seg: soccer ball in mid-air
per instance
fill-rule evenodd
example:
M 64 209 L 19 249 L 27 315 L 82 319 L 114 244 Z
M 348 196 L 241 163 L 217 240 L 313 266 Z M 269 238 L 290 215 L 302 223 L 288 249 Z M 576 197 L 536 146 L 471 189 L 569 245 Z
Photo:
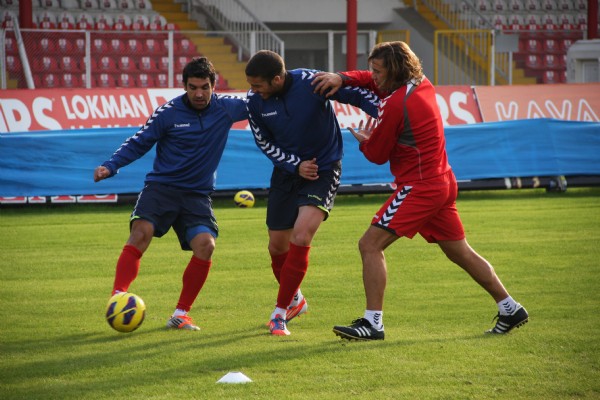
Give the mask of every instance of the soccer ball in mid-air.
M 234 197 L 234 201 L 236 205 L 237 206 L 241 208 L 249 208 L 254 206 L 255 200 L 254 195 L 250 192 L 246 190 L 242 190 L 242 191 L 237 192 Z
M 141 326 L 145 316 L 146 307 L 144 301 L 138 296 L 132 293 L 122 292 L 112 296 L 108 302 L 106 314 L 106 320 L 111 327 L 120 332 L 132 332 Z

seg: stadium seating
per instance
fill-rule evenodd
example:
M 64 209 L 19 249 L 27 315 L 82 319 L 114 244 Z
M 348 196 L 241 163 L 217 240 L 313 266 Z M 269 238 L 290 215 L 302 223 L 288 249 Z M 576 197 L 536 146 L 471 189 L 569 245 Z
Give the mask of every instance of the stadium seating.
M 98 59 L 96 63 L 96 69 L 98 72 L 105 73 L 115 73 L 118 71 L 116 62 L 115 61 L 114 57 L 108 56 L 103 56 Z
M 155 61 L 154 63 L 154 58 L 149 56 L 141 56 L 139 60 L 138 65 L 138 69 L 142 71 L 151 72 L 155 72 L 157 68 Z
M 81 73 L 82 70 L 79 65 L 76 58 L 66 55 L 59 58 L 58 65 L 61 71 L 66 72 L 77 73 L 75 72 Z
M 66 88 L 75 88 L 82 87 L 82 83 L 80 78 L 78 74 L 72 73 L 62 73 L 59 78 L 60 80 L 60 86 Z
M 100 73 L 95 81 L 94 87 L 107 88 L 113 88 L 116 86 L 116 82 L 114 77 L 112 74 L 108 73 Z
M 154 79 L 151 74 L 145 73 L 141 73 L 135 77 L 135 86 L 138 87 L 142 87 L 146 88 L 149 87 L 153 87 L 155 86 Z
M 118 58 L 117 63 L 118 70 L 122 72 L 128 72 L 135 71 L 137 70 L 137 66 L 133 58 L 134 57 L 126 56 L 128 55 L 123 55 Z
M 116 80 L 116 84 L 118 87 L 125 88 L 134 88 L 135 86 L 135 79 L 131 74 L 127 73 L 119 73 L 121 74 L 117 74 Z
M 18 56 L 14 55 L 7 55 L 5 61 L 6 68 L 8 72 L 17 73 L 21 73 L 22 69 L 22 65 L 20 60 Z

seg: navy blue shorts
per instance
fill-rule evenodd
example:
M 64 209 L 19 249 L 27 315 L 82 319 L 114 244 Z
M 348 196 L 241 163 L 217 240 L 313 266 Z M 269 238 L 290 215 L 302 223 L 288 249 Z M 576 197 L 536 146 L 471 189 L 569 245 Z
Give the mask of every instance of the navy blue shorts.
M 319 171 L 319 179 L 313 181 L 304 179 L 298 175 L 290 173 L 279 168 L 274 168 L 272 173 L 268 198 L 266 223 L 270 230 L 285 230 L 293 228 L 298 215 L 299 206 L 312 205 L 324 211 L 324 221 L 328 218 L 330 212 L 333 207 L 336 194 L 339 187 L 341 174 L 341 161 L 332 164 L 331 170 Z
M 134 209 L 131 215 L 130 224 L 137 219 L 143 219 L 152 223 L 154 227 L 154 237 L 161 237 L 167 233 L 172 226 L 177 235 L 182 249 L 191 250 L 189 243 L 197 233 L 208 232 L 216 238 L 218 234 L 218 226 L 212 208 L 212 201 L 209 195 L 196 193 L 155 182 L 148 182 L 139 195 Z

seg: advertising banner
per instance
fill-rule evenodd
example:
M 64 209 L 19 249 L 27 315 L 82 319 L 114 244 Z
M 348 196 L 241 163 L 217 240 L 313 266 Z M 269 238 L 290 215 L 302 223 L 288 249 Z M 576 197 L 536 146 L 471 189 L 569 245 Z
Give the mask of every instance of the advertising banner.
M 600 83 L 587 83 L 585 84 L 553 84 L 510 86 L 478 86 L 474 89 L 484 123 L 489 122 L 532 119 L 547 118 L 570 121 L 591 122 L 600 122 Z
M 0 91 L 0 133 L 99 128 L 128 127 L 140 127 L 154 110 L 171 99 L 183 93 L 183 89 L 119 89 L 57 89 L 11 90 Z M 437 100 L 446 125 L 470 124 L 482 121 L 471 87 L 467 86 L 449 86 L 437 88 Z M 349 105 L 334 102 L 334 108 L 341 128 L 357 127 L 361 120 L 366 119 L 366 114 L 361 110 Z M 233 129 L 248 129 L 248 122 L 241 122 L 234 124 Z M 219 93 L 245 97 L 247 92 L 219 92 Z

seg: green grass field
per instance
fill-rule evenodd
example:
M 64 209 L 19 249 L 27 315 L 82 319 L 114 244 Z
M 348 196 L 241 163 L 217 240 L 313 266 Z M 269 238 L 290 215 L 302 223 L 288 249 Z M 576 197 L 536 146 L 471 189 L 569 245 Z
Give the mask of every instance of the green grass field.
M 385 196 L 339 195 L 332 216 L 320 229 L 313 244 L 309 270 L 302 287 L 309 302 L 309 313 L 290 323 L 291 337 L 271 337 L 265 325 L 274 305 L 277 287 L 269 267 L 264 198 L 253 209 L 236 209 L 230 199 L 216 199 L 215 208 L 221 230 L 210 276 L 191 313 L 203 331 L 195 332 L 166 330 L 164 326 L 178 299 L 182 273 L 191 253 L 180 251 L 174 232 L 154 241 L 142 261 L 140 273 L 130 290 L 145 299 L 148 317 L 138 331 L 125 335 L 112 330 L 103 318 L 112 285 L 115 264 L 128 235 L 129 205 L 34 206 L 23 208 L 0 208 L 0 399 L 345 399 L 352 397 L 384 399 L 600 399 L 600 188 L 571 188 L 565 193 L 547 193 L 543 190 L 461 192 L 458 203 L 470 244 L 490 261 L 513 297 L 528 309 L 531 322 L 503 337 L 484 335 L 497 311 L 494 301 L 459 268 L 447 261 L 436 245 L 429 245 L 421 238 L 399 240 L 386 252 L 389 274 L 384 318 L 387 340 L 376 342 L 342 342 L 330 329 L 363 315 L 364 299 L 357 242 Z M 215 383 L 229 371 L 241 371 L 254 382 L 241 385 Z

